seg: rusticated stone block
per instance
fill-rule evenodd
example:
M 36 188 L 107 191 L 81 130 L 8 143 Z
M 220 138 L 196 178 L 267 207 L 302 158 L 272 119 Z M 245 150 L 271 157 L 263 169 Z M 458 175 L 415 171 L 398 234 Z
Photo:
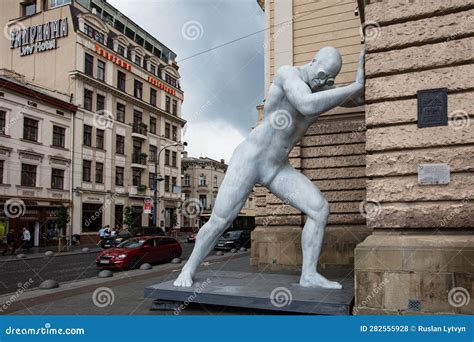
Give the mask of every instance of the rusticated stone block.
M 410 100 L 405 100 L 385 102 L 369 104 L 366 107 L 366 118 L 368 127 L 398 123 L 417 123 L 417 99 L 408 99 Z M 462 111 L 471 116 L 471 120 L 474 120 L 474 92 L 466 92 L 468 93 L 454 94 L 449 94 L 448 112 L 451 116 L 458 111 Z
M 353 156 L 344 156 L 332 157 L 310 158 L 306 158 L 302 160 L 302 168 L 304 169 L 321 168 L 342 167 L 349 166 L 347 167 L 356 166 L 360 166 L 365 165 L 365 155 L 357 155 Z
M 309 169 L 303 170 L 303 174 L 305 174 L 309 179 L 314 180 L 337 179 L 357 178 L 361 178 L 365 177 L 366 168 L 362 166 L 358 167 L 337 168 L 317 169 Z
M 390 176 L 416 174 L 418 165 L 424 163 L 445 163 L 449 164 L 451 172 L 468 171 L 474 171 L 474 148 L 471 146 L 461 146 L 457 147 L 436 148 L 419 150 L 413 150 L 408 153 L 406 151 L 398 152 L 389 152 L 372 154 L 367 156 L 367 177 L 380 176 Z
M 303 148 L 301 153 L 303 158 L 316 157 L 327 157 L 345 155 L 357 155 L 365 153 L 365 143 L 358 144 L 353 144 L 330 146 L 323 146 L 315 147 Z
M 344 191 L 326 191 L 323 193 L 325 198 L 330 202 L 351 201 L 361 201 L 365 199 L 366 194 L 366 190 L 348 190 Z
M 416 45 L 423 43 L 428 43 L 454 39 L 471 34 L 474 30 L 474 10 L 470 9 L 465 11 L 413 21 L 390 25 L 381 27 L 377 37 L 366 40 L 366 48 L 368 52 L 380 50 L 396 49 Z M 368 16 L 366 20 L 371 20 Z
M 347 224 L 352 224 L 356 225 L 365 224 L 366 220 L 362 215 L 358 213 L 348 214 L 342 214 L 334 213 L 329 215 L 328 220 L 328 224 L 338 225 Z
M 452 174 L 450 184 L 441 186 L 434 185 L 426 186 L 422 186 L 418 185 L 417 176 L 395 177 L 389 177 L 371 180 L 367 181 L 367 199 L 376 200 L 380 202 L 401 202 L 424 201 L 449 201 L 456 200 L 460 201 L 472 198 L 472 190 L 474 187 L 474 174 Z
M 474 64 L 443 68 L 388 76 L 375 78 L 366 79 L 366 99 L 368 102 L 379 101 L 385 101 L 402 97 L 415 97 L 418 90 L 424 89 L 439 88 L 447 87 L 452 92 L 470 90 L 474 89 L 474 85 L 470 76 L 474 73 Z
M 294 226 L 301 226 L 302 224 L 302 216 L 300 215 L 287 215 L 285 216 L 272 216 L 256 217 L 255 219 L 257 227 L 258 226 L 285 226 L 289 225 Z
M 367 220 L 369 227 L 374 228 L 470 228 L 474 227 L 474 203 L 466 201 L 456 202 L 417 203 L 409 205 L 403 203 L 385 204 L 381 206 L 379 212 Z
M 358 129 L 361 125 L 365 124 L 363 120 L 347 121 L 332 121 L 326 120 L 328 121 L 320 121 L 310 126 L 308 130 L 306 135 L 318 135 L 322 134 L 335 133 L 352 132 Z
M 301 142 L 302 148 L 313 147 L 336 145 L 345 144 L 357 143 L 361 143 L 365 142 L 365 134 L 354 134 L 354 132 L 358 132 L 365 131 L 365 123 L 360 122 L 358 126 L 354 130 L 350 132 L 334 134 L 324 135 L 308 135 L 304 136 Z
M 432 17 L 440 15 L 440 14 L 472 8 L 472 1 L 468 0 L 445 0 L 441 1 L 437 0 L 412 0 L 408 2 L 405 0 L 392 0 L 388 1 L 374 2 L 365 6 L 365 14 L 366 20 L 374 21 L 384 25 L 395 22 L 401 21 L 416 20 L 425 17 Z
M 372 77 L 383 74 L 394 73 L 400 73 L 422 69 L 440 67 L 472 61 L 474 57 L 474 37 L 462 39 L 408 48 L 400 50 L 392 50 L 384 52 L 368 54 L 366 58 L 366 76 Z
M 325 191 L 345 190 L 349 190 L 366 189 L 366 182 L 365 178 L 355 178 L 353 179 L 348 179 L 326 180 L 318 180 L 314 182 L 320 190 Z
M 404 126 L 384 127 L 370 129 L 366 131 L 367 139 L 367 151 L 377 151 L 398 149 L 403 150 L 420 147 L 428 147 L 454 145 L 474 143 L 474 130 L 468 126 L 459 128 L 442 126 L 419 129 L 416 125 L 402 125 Z

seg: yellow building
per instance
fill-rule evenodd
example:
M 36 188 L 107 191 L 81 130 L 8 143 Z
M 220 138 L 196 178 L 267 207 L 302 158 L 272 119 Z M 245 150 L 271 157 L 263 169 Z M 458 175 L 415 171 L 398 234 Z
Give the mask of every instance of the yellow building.
M 8 34 L 0 37 L 0 67 L 21 74 L 25 81 L 60 99 L 77 105 L 79 109 L 66 133 L 67 138 L 73 136 L 73 162 L 71 166 L 73 199 L 72 210 L 72 233 L 94 236 L 101 225 L 122 225 L 125 206 L 131 206 L 135 226 L 149 226 L 150 217 L 143 212 L 144 200 L 153 195 L 154 156 L 157 150 L 166 149 L 160 154 L 159 173 L 166 181 L 159 183 L 159 195 L 158 224 L 168 229 L 180 227 L 177 212 L 182 194 L 176 192 L 180 185 L 180 149 L 181 129 L 185 122 L 181 117 L 181 107 L 183 92 L 180 87 L 178 67 L 175 61 L 176 54 L 107 2 L 99 0 L 58 0 L 36 1 L 7 0 L 1 2 L 0 23 Z M 46 143 L 47 138 L 41 137 L 36 143 Z M 33 147 L 35 142 L 24 142 L 24 146 Z

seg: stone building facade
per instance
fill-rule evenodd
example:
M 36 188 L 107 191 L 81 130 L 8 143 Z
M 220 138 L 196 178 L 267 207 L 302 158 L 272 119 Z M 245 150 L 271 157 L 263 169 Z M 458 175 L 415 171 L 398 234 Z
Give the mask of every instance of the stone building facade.
M 223 159 L 219 161 L 206 157 L 195 158 L 187 156 L 187 152 L 184 152 L 182 160 L 183 179 L 182 182 L 182 192 L 184 195 L 183 207 L 181 211 L 181 229 L 184 231 L 197 232 L 209 218 L 212 212 L 219 188 L 225 175 L 227 169 L 227 165 Z M 253 229 L 255 225 L 255 195 L 251 193 L 240 213 L 230 228 L 237 229 Z
M 0 41 L 0 67 L 22 74 L 26 81 L 61 99 L 79 107 L 72 124 L 74 155 L 71 174 L 73 192 L 71 210 L 72 233 L 95 238 L 100 225 L 122 225 L 126 206 L 131 206 L 135 226 L 147 226 L 151 223 L 150 215 L 143 213 L 144 202 L 153 195 L 154 158 L 158 151 L 163 150 L 159 157 L 159 174 L 165 180 L 159 183 L 158 224 L 168 229 L 180 227 L 178 211 L 182 195 L 174 190 L 180 187 L 181 129 L 185 122 L 181 117 L 181 105 L 184 92 L 180 89 L 178 66 L 175 61 L 176 54 L 107 2 L 95 0 L 33 1 L 7 0 L 1 2 L 0 23 L 9 35 L 2 35 Z
M 72 121 L 77 110 L 77 106 L 48 95 L 39 89 L 29 85 L 17 74 L 4 72 L 0 79 L 0 237 L 10 230 L 15 230 L 16 239 L 20 237 L 21 228 L 26 227 L 31 233 L 33 245 L 38 246 L 58 243 L 59 231 L 56 221 L 61 206 L 70 207 L 72 196 L 71 173 L 73 156 L 71 146 L 73 142 L 71 138 Z
M 360 213 L 360 204 L 366 197 L 365 117 L 364 108 L 338 108 L 323 115 L 309 130 L 299 145 L 290 154 L 290 163 L 309 178 L 320 188 L 330 204 L 330 214 L 320 261 L 322 267 L 352 267 L 354 260 L 354 247 L 372 232 L 367 226 L 365 217 Z M 265 12 L 265 26 L 271 28 L 265 32 L 265 91 L 267 92 L 276 71 L 281 65 L 302 65 L 311 61 L 317 51 L 324 46 L 333 46 L 339 49 L 343 57 L 343 67 L 336 80 L 336 84 L 343 85 L 354 81 L 359 54 L 361 50 L 360 37 L 360 20 L 355 14 L 358 5 L 355 0 L 332 1 L 268 0 L 259 2 Z M 283 203 L 262 187 L 256 187 L 256 223 L 257 227 L 253 233 L 252 264 L 257 265 L 262 269 L 290 269 L 299 268 L 301 264 L 301 231 L 305 218 L 302 213 Z M 259 115 L 263 115 L 263 108 L 259 106 Z

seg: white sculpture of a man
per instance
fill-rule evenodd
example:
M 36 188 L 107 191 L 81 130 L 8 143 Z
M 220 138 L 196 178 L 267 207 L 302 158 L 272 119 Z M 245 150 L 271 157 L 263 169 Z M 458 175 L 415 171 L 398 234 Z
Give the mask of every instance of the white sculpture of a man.
M 318 119 L 319 115 L 337 106 L 358 104 L 364 89 L 364 51 L 360 56 L 356 81 L 346 86 L 335 88 L 334 81 L 342 66 L 342 57 L 336 48 L 326 47 L 320 50 L 311 62 L 301 67 L 285 66 L 279 68 L 271 85 L 265 103 L 263 120 L 233 152 L 225 177 L 220 187 L 210 219 L 199 231 L 194 249 L 188 261 L 174 282 L 175 286 L 190 287 L 193 283 L 193 277 L 199 265 L 212 249 L 220 236 L 232 223 L 238 215 L 253 187 L 257 184 L 267 187 L 271 192 L 282 200 L 303 212 L 307 217 L 302 233 L 302 243 L 303 261 L 300 285 L 306 287 L 318 287 L 336 289 L 343 287 L 337 282 L 328 280 L 317 272 L 317 264 L 322 244 L 325 226 L 329 212 L 329 205 L 317 187 L 305 176 L 290 165 L 288 156 L 293 147 L 300 141 L 309 127 Z

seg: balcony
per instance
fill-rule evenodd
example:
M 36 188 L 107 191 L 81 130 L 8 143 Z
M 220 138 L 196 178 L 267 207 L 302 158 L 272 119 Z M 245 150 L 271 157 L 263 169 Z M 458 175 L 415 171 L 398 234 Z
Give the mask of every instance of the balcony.
M 129 196 L 147 196 L 147 186 L 145 185 L 142 185 L 138 186 L 129 186 Z
M 146 169 L 147 165 L 147 155 L 143 153 L 133 153 L 132 156 L 132 160 L 131 167 L 134 168 L 139 168 Z
M 148 129 L 147 125 L 143 123 L 133 123 L 132 126 L 132 137 L 138 138 L 143 140 L 147 139 L 147 135 Z

